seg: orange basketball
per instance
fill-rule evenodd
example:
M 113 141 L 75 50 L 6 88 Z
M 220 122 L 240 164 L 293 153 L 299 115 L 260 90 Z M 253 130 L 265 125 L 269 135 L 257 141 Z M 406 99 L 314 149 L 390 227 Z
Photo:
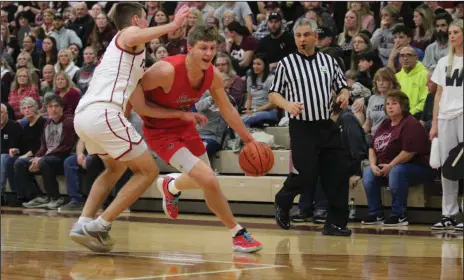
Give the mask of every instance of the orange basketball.
M 274 155 L 269 145 L 259 142 L 252 142 L 245 145 L 242 149 L 239 155 L 239 163 L 241 168 L 247 176 L 263 176 L 273 168 L 274 162 Z

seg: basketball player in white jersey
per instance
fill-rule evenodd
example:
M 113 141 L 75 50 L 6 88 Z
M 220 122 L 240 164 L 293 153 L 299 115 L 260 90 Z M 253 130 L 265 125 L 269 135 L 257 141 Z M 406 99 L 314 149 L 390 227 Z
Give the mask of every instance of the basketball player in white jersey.
M 189 11 L 187 6 L 180 9 L 171 23 L 157 27 L 147 28 L 146 14 L 141 3 L 122 2 L 115 5 L 109 15 L 119 31 L 109 45 L 100 63 L 96 68 L 88 89 L 80 101 L 75 113 L 74 124 L 76 132 L 85 143 L 89 154 L 97 154 L 103 159 L 106 169 L 95 181 L 80 218 L 71 231 L 70 236 L 72 240 L 94 251 L 105 252 L 110 251 L 115 244 L 108 234 L 112 223 L 122 211 L 126 209 L 140 197 L 158 176 L 159 172 L 154 160 L 141 137 L 124 116 L 125 110 L 128 102 L 132 103 L 134 109 L 140 114 L 155 115 L 159 118 L 179 118 L 197 122 L 201 118 L 191 113 L 180 113 L 176 110 L 158 108 L 154 110 L 140 96 L 132 98 L 131 94 L 137 85 L 144 72 L 145 56 L 145 44 L 158 37 L 180 28 Z M 98 219 L 94 220 L 95 214 L 121 176 L 128 167 L 132 170 L 133 175 L 114 200 Z

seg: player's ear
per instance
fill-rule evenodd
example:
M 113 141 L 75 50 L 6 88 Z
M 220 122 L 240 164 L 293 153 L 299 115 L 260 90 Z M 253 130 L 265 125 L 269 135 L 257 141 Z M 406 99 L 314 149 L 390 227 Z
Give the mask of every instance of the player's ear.
M 193 47 L 189 44 L 187 44 L 187 53 L 190 54 Z

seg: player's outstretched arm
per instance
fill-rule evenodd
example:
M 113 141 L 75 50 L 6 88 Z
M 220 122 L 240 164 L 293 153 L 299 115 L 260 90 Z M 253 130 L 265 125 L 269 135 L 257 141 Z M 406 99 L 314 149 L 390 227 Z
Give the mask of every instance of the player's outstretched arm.
M 128 48 L 136 47 L 144 44 L 154 39 L 181 28 L 182 24 L 189 13 L 189 8 L 186 6 L 184 6 L 178 10 L 173 21 L 169 23 L 164 25 L 146 28 L 140 28 L 136 26 L 132 26 L 128 28 L 123 32 L 121 34 L 118 39 L 118 44 L 122 45 Z
M 223 117 L 230 127 L 236 131 L 244 143 L 252 142 L 254 139 L 247 129 L 240 116 L 237 110 L 233 106 L 230 101 L 230 100 L 225 92 L 221 75 L 217 69 L 215 68 L 213 83 L 210 90 L 212 96 Z

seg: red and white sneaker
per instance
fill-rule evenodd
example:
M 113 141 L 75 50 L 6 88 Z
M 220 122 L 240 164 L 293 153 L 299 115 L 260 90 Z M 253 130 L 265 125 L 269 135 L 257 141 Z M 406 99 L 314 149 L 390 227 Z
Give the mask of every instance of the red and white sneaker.
M 157 186 L 159 190 L 163 196 L 163 209 L 165 213 L 169 218 L 173 219 L 177 219 L 178 215 L 178 206 L 180 193 L 176 196 L 170 193 L 168 189 L 168 183 L 175 179 L 166 175 L 164 178 L 158 178 L 157 181 Z
M 247 232 L 245 228 L 242 228 L 236 235 L 233 239 L 233 250 L 236 252 L 247 253 L 251 253 L 256 252 L 262 249 L 262 244 L 258 241 L 251 237 L 251 235 Z

